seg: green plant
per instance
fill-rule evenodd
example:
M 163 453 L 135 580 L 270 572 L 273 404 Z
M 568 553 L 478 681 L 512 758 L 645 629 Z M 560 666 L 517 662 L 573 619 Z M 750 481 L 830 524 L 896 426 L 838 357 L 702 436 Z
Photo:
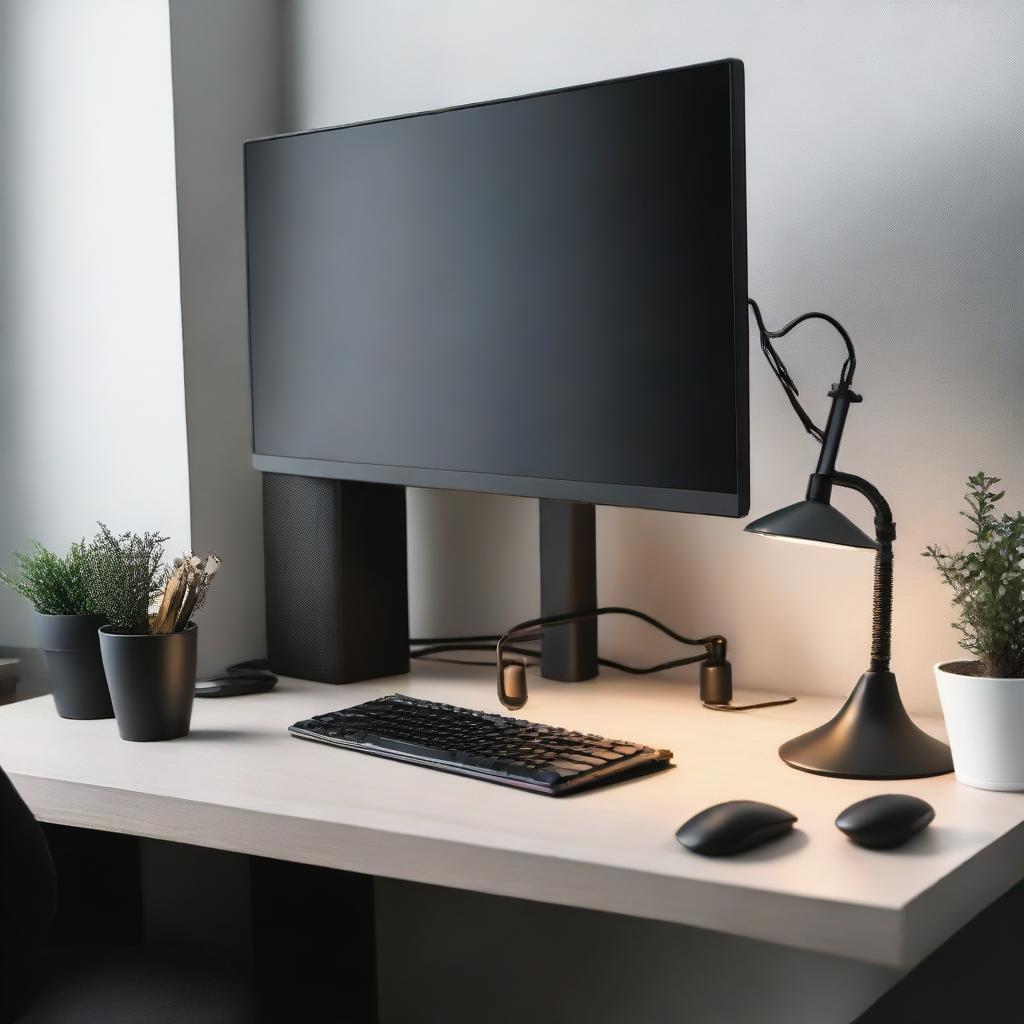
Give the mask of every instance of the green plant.
M 85 563 L 85 578 L 89 593 L 98 610 L 106 616 L 113 630 L 120 633 L 145 634 L 149 632 L 149 608 L 163 589 L 168 572 L 162 563 L 166 538 L 154 533 L 136 534 L 129 531 L 116 536 L 105 524 L 99 523 L 100 529 L 88 548 Z
M 945 583 L 953 590 L 953 605 L 959 609 L 959 620 L 952 625 L 961 633 L 960 646 L 974 655 L 980 663 L 981 674 L 997 678 L 1024 678 L 1024 514 L 997 514 L 996 507 L 1006 491 L 993 491 L 1000 479 L 980 472 L 968 478 L 967 510 L 959 513 L 969 520 L 972 541 L 968 549 L 951 553 L 931 544 L 923 554 L 933 559 Z
M 72 543 L 66 556 L 60 556 L 36 541 L 32 541 L 34 552 L 27 554 L 15 552 L 17 571 L 13 576 L 0 569 L 0 581 L 30 602 L 38 613 L 56 615 L 94 614 L 97 610 L 86 587 L 83 570 L 88 547 L 84 541 Z

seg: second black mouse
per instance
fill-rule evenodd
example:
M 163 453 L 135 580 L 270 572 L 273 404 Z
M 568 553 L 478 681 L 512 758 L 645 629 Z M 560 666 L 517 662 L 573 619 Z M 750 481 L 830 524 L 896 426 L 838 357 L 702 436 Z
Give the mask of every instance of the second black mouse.
M 887 794 L 872 797 L 862 800 L 845 809 L 837 818 L 835 824 L 853 842 L 861 846 L 874 849 L 888 849 L 901 845 L 929 825 L 935 815 L 934 809 L 925 801 L 914 796 L 898 794 Z
M 730 856 L 753 848 L 787 834 L 797 819 L 794 815 L 773 805 L 751 800 L 734 800 L 712 806 L 693 816 L 676 831 L 676 839 L 681 845 L 695 853 L 707 856 Z

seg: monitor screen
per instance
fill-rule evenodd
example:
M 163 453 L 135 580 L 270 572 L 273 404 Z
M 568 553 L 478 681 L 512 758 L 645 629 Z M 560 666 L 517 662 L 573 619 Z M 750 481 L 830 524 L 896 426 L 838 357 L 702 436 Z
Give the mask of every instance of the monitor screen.
M 254 463 L 263 470 L 732 515 L 747 513 L 747 353 L 742 64 L 725 61 L 517 98 L 248 142 L 245 149 L 246 204 Z

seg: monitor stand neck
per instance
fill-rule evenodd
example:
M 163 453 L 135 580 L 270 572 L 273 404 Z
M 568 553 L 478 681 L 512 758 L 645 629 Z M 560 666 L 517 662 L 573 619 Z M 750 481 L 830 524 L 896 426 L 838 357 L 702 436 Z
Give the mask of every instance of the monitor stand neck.
M 541 617 L 566 614 L 597 608 L 595 507 L 591 504 L 547 499 L 539 499 L 540 524 L 541 592 Z M 582 681 L 598 675 L 597 647 L 598 627 L 596 619 L 543 629 L 541 671 L 543 677 L 563 681 Z

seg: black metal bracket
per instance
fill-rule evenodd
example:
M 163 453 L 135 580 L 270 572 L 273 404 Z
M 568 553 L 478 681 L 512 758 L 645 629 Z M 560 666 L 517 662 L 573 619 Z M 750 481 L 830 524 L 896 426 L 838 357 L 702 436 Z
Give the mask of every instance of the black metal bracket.
M 592 504 L 544 499 L 539 500 L 541 617 L 549 619 L 597 608 L 596 540 L 596 513 Z M 598 674 L 598 627 L 596 617 L 581 617 L 561 625 L 544 628 L 541 658 L 541 674 L 546 678 L 571 682 L 591 679 Z

